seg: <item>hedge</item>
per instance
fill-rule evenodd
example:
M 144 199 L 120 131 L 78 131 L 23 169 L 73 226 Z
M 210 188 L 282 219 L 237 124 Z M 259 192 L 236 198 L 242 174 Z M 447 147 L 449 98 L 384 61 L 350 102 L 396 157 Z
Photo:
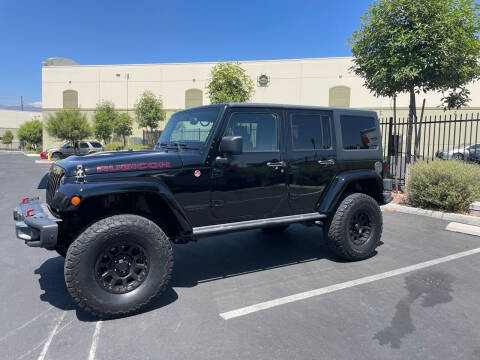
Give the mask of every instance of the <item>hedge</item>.
M 428 163 L 419 161 L 412 165 L 407 181 L 407 199 L 408 203 L 414 206 L 429 209 L 437 209 L 454 212 L 467 212 L 470 204 L 480 197 L 480 167 L 475 164 L 469 164 L 461 161 L 451 160 L 446 161 L 438 160 Z

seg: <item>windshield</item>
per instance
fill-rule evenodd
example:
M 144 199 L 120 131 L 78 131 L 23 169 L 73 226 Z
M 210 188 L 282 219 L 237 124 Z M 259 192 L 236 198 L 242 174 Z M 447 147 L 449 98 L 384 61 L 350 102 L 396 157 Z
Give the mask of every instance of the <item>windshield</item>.
M 220 109 L 218 106 L 213 108 L 208 108 L 183 111 L 176 113 L 171 117 L 160 137 L 158 141 L 158 145 L 163 146 L 172 145 L 193 148 L 201 148 L 205 143 L 218 116 Z

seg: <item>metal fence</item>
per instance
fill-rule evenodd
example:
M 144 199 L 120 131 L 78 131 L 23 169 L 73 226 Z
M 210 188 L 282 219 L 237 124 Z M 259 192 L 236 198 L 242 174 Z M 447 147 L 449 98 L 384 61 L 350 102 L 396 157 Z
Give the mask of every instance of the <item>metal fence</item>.
M 479 113 L 468 116 L 430 116 L 418 119 L 409 123 L 409 118 L 388 118 L 380 119 L 382 134 L 383 156 L 389 165 L 388 170 L 390 177 L 397 179 L 400 184 L 404 183 L 407 171 L 408 165 L 418 160 L 431 161 L 438 159 L 448 160 L 453 159 L 465 161 L 471 161 L 470 150 L 475 149 L 480 152 L 480 143 Z
M 143 130 L 143 145 L 151 145 L 151 146 L 155 145 L 159 138 L 162 132 L 161 130 L 157 130 L 151 131 Z

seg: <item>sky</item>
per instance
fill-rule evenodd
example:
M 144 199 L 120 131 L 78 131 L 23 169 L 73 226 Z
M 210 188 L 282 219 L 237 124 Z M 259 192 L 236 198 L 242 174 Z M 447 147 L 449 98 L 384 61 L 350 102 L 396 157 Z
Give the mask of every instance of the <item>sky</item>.
M 77 1 L 21 0 L 0 0 L 0 105 L 18 105 L 22 95 L 26 104 L 41 102 L 41 62 L 50 57 L 68 57 L 81 64 L 122 64 L 275 59 L 350 56 L 352 52 L 346 41 L 360 24 L 360 18 L 373 0 L 272 0 L 212 1 L 206 0 L 188 1 L 138 0 L 134 1 L 86 0 Z

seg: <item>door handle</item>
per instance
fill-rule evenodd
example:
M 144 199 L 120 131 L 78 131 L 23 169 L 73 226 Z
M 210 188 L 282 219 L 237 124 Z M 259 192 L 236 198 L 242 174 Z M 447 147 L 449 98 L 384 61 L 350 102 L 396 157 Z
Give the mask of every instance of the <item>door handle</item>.
M 318 163 L 322 165 L 334 165 L 335 163 L 336 162 L 332 159 L 327 159 L 329 160 L 318 160 Z
M 276 168 L 281 167 L 286 167 L 286 163 L 283 161 L 279 161 L 281 162 L 267 162 L 266 164 L 267 166 Z

